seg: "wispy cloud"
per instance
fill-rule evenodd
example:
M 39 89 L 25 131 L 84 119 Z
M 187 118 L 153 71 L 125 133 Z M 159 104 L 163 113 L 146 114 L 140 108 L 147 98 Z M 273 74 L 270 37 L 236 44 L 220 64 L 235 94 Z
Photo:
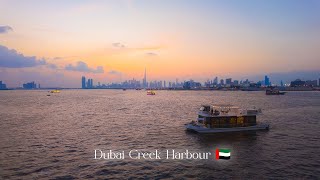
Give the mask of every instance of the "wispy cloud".
M 46 66 L 51 69 L 58 69 L 58 66 L 56 64 L 48 63 Z
M 14 30 L 13 29 L 13 28 L 9 26 L 0 26 L 0 34 L 4 34 L 7 33 Z
M 112 43 L 112 45 L 113 49 L 109 49 L 110 51 L 108 52 L 117 53 L 134 53 L 142 55 L 149 57 L 154 57 L 159 56 L 159 54 L 158 52 L 167 47 L 159 45 L 157 46 L 151 46 L 135 47 L 131 47 L 125 44 L 118 42 L 116 43 Z
M 112 46 L 116 48 L 125 48 L 127 47 L 123 44 L 118 42 L 117 43 L 113 43 Z
M 111 69 L 108 73 L 108 74 L 115 75 L 121 75 L 122 73 L 118 71 L 112 70 Z
M 96 69 L 92 68 L 89 67 L 86 63 L 82 61 L 78 61 L 75 65 L 71 64 L 69 64 L 65 66 L 65 70 L 72 71 L 84 72 L 91 73 L 104 73 L 104 70 L 102 66 L 97 66 Z
M 34 56 L 26 56 L 20 53 L 13 49 L 10 49 L 5 46 L 0 45 L 0 67 L 13 68 L 17 68 L 32 67 L 42 65 L 46 65 L 47 63 L 45 59 L 38 59 Z
M 158 54 L 153 52 L 149 52 L 145 54 L 146 56 L 153 57 L 158 56 Z

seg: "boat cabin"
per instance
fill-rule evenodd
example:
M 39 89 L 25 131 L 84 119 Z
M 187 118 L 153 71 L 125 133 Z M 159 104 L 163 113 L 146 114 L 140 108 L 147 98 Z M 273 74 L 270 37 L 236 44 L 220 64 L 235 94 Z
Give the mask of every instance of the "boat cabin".
M 262 110 L 252 109 L 241 109 L 238 107 L 230 105 L 212 105 L 214 106 L 206 105 L 202 105 L 198 114 L 198 124 L 204 125 L 205 126 L 209 128 L 221 128 L 242 127 L 253 126 L 257 124 L 256 121 L 256 115 Z

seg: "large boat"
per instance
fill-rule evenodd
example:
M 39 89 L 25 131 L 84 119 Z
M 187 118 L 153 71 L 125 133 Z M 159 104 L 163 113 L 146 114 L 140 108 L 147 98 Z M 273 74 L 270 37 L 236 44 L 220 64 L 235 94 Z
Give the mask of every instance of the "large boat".
M 286 93 L 284 92 L 280 92 L 278 89 L 274 88 L 272 89 L 267 89 L 266 91 L 266 95 L 283 95 Z
M 186 129 L 190 131 L 194 131 L 200 133 L 212 133 L 229 132 L 248 131 L 265 130 L 269 130 L 269 124 L 257 123 L 256 116 L 261 113 L 261 109 L 255 109 L 257 108 L 249 109 L 241 109 L 238 107 L 230 105 L 215 105 L 211 106 L 207 105 L 202 105 L 198 113 L 197 121 L 192 121 L 185 125 Z

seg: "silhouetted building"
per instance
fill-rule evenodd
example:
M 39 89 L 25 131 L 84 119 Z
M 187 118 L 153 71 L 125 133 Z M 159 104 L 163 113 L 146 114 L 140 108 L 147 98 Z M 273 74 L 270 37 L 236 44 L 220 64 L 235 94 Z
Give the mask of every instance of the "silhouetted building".
M 184 82 L 183 87 L 185 89 L 196 89 L 201 87 L 201 83 L 193 81 L 194 80 L 192 80 Z
M 23 88 L 26 89 L 36 89 L 36 85 L 34 81 L 32 82 L 28 82 L 30 83 L 23 84 Z
M 313 87 L 317 86 L 317 80 L 307 80 L 305 84 L 306 86 L 310 86 Z
M 239 85 L 239 81 L 238 80 L 234 80 L 233 85 Z
M 290 86 L 293 87 L 305 86 L 305 81 L 299 80 L 301 79 L 296 79 L 295 81 L 291 81 Z
M 1 80 L 0 83 L 0 89 L 3 89 L 1 90 L 6 89 L 7 89 L 6 84 L 4 84 Z
M 86 87 L 90 89 L 93 88 L 93 79 L 88 79 L 87 86 Z
M 82 76 L 82 89 L 85 89 L 86 87 L 86 80 L 85 76 Z
M 224 80 L 222 78 L 220 81 L 220 85 L 224 85 Z
M 214 86 L 215 85 L 218 85 L 218 77 L 215 77 L 213 81 Z
M 147 88 L 148 86 L 147 85 L 147 81 L 146 68 L 145 69 L 143 81 L 143 88 Z
M 227 78 L 226 80 L 226 84 L 229 85 L 233 84 L 232 83 L 232 78 Z
M 265 86 L 270 86 L 271 85 L 270 80 L 268 76 L 265 76 L 265 81 L 264 79 Z

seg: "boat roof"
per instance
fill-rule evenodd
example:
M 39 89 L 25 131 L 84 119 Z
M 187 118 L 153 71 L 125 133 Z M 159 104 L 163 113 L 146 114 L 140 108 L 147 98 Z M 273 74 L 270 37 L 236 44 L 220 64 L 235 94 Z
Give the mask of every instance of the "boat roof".
M 231 104 L 215 104 L 213 105 L 202 105 L 205 106 L 217 107 L 224 108 L 240 108 Z

